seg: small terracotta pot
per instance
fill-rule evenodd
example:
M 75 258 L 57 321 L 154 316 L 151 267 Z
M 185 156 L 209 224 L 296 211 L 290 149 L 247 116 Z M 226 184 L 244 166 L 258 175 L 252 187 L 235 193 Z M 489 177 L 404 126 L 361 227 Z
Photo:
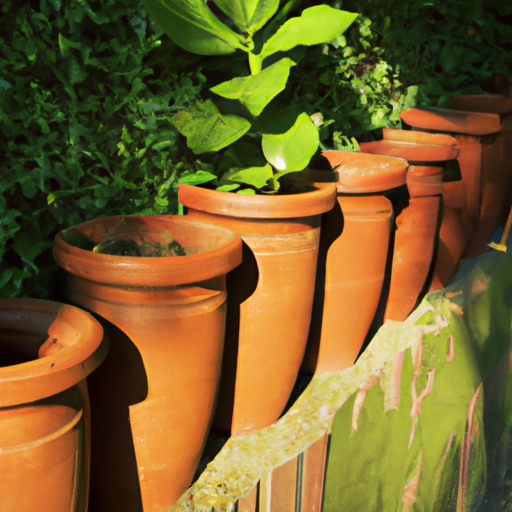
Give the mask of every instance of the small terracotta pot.
M 107 349 L 100 324 L 85 312 L 71 306 L 47 301 L 28 299 L 0 299 L 0 508 L 6 511 L 29 512 L 86 512 L 88 507 L 89 458 L 90 440 L 90 413 L 85 379 L 104 359 Z
M 407 186 L 409 194 L 408 204 L 399 214 L 396 220 L 397 228 L 395 237 L 389 294 L 383 319 L 403 321 L 414 309 L 427 285 L 431 274 L 432 261 L 437 243 L 441 198 L 443 190 L 443 172 L 442 163 L 456 158 L 459 153 L 454 137 L 442 134 L 434 134 L 412 131 L 383 129 L 383 140 L 359 144 L 362 152 L 402 157 L 408 161 Z
M 147 512 L 166 512 L 190 484 L 199 461 L 209 426 L 217 389 L 223 348 L 226 306 L 225 274 L 241 262 L 241 239 L 235 233 L 176 216 L 129 216 L 98 219 L 59 234 L 55 240 L 54 255 L 57 263 L 67 271 L 67 294 L 72 301 L 100 315 L 122 331 L 110 327 L 112 350 L 98 379 L 91 382 L 91 402 L 98 426 L 96 444 L 99 450 L 93 451 L 91 502 L 95 511 L 140 510 Z M 80 249 L 67 242 L 79 235 L 90 237 L 96 244 L 120 238 L 166 245 L 173 239 L 191 252 L 187 255 L 172 257 L 136 257 L 102 254 Z
M 401 118 L 415 129 L 450 133 L 456 140 L 460 151 L 458 159 L 462 177 L 461 181 L 445 182 L 443 188 L 444 214 L 439 236 L 440 241 L 433 282 L 431 289 L 433 291 L 446 286 L 453 274 L 470 240 L 477 223 L 480 205 L 481 171 L 482 150 L 487 137 L 497 133 L 500 128 L 499 116 L 495 114 L 473 113 L 434 107 L 427 108 L 413 108 L 402 111 Z
M 448 108 L 471 112 L 493 113 L 500 116 L 500 131 L 495 139 L 482 144 L 482 157 L 481 194 L 478 223 L 463 256 L 467 258 L 475 257 L 483 253 L 499 222 L 504 223 L 511 206 L 512 190 L 512 173 L 510 167 L 512 160 L 512 99 L 497 95 L 461 95 L 450 98 L 445 105 Z
M 252 196 L 217 191 L 180 184 L 179 201 L 187 207 L 187 217 L 220 225 L 240 233 L 245 244 L 244 262 L 228 279 L 229 307 L 225 358 L 215 425 L 231 431 L 234 436 L 266 427 L 278 419 L 288 401 L 302 361 L 309 331 L 317 264 L 321 214 L 333 208 L 336 192 L 333 184 L 318 184 L 309 191 L 281 196 Z
M 325 216 L 322 233 L 322 251 L 325 263 L 324 277 L 318 280 L 314 319 L 322 318 L 320 325 L 313 325 L 308 360 L 308 369 L 317 373 L 342 370 L 352 365 L 357 358 L 377 310 L 383 287 L 393 214 L 392 204 L 381 192 L 405 185 L 407 162 L 401 158 L 340 151 L 324 151 L 323 153 L 337 174 L 338 207 Z

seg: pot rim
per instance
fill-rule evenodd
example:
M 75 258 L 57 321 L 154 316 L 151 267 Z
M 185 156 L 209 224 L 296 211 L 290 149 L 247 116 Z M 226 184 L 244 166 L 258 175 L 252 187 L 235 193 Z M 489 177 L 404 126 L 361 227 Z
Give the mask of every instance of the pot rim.
M 388 139 L 376 141 L 359 143 L 362 152 L 367 153 L 394 156 L 406 159 L 409 163 L 430 162 L 437 162 L 455 159 L 459 156 L 460 150 L 458 147 L 450 145 L 444 145 L 424 143 L 418 143 L 406 141 L 400 141 Z
M 100 217 L 70 229 L 82 230 L 97 224 L 104 224 L 114 221 L 136 219 L 143 222 L 147 219 L 158 219 L 158 221 L 169 221 L 169 232 L 177 222 L 183 227 L 191 227 L 204 236 L 211 235 L 218 240 L 214 248 L 197 253 L 173 257 L 146 257 L 120 256 L 97 253 L 76 247 L 67 242 L 62 231 L 56 236 L 53 251 L 54 259 L 64 270 L 83 278 L 109 285 L 129 287 L 170 287 L 200 282 L 226 274 L 242 262 L 242 241 L 237 233 L 224 228 L 189 219 L 185 216 L 171 215 L 142 216 L 132 215 L 121 216 Z
M 445 104 L 445 108 L 455 109 L 464 111 L 488 113 L 501 114 L 499 115 L 512 113 L 512 98 L 494 94 L 471 94 L 469 95 L 459 95 L 451 97 Z
M 321 152 L 329 161 L 334 170 L 338 174 L 337 191 L 344 194 L 378 193 L 402 186 L 406 184 L 406 179 L 408 163 L 405 159 L 399 157 L 359 152 L 332 150 L 325 150 Z
M 400 115 L 401 119 L 414 128 L 418 128 L 436 131 L 477 136 L 489 135 L 500 131 L 500 118 L 498 114 L 491 113 L 473 112 L 437 107 L 414 107 L 402 111 Z
M 70 388 L 86 378 L 105 358 L 108 345 L 103 339 L 103 329 L 97 320 L 84 310 L 70 305 L 45 300 L 16 298 L 18 299 L 0 299 L 0 327 L 11 330 L 48 336 L 46 343 L 51 342 L 59 336 L 59 349 L 42 355 L 35 359 L 22 363 L 0 368 L 0 407 L 5 407 L 24 404 L 48 397 Z
M 214 214 L 234 217 L 264 219 L 287 219 L 308 217 L 325 213 L 333 208 L 336 196 L 336 188 L 334 183 L 316 183 L 309 183 L 315 190 L 286 195 L 248 195 L 214 190 L 186 184 L 179 184 L 178 198 L 183 205 L 198 210 Z

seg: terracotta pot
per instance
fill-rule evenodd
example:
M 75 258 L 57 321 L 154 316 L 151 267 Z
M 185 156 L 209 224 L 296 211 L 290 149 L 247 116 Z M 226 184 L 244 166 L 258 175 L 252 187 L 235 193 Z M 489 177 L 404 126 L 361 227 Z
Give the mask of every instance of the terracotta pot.
M 445 105 L 448 108 L 471 112 L 493 113 L 500 116 L 500 130 L 495 139 L 488 141 L 482 145 L 482 163 L 480 208 L 478 218 L 478 223 L 463 256 L 467 258 L 475 257 L 483 253 L 499 222 L 504 223 L 511 205 L 512 191 L 512 173 L 510 169 L 512 158 L 512 99 L 497 95 L 461 95 L 450 98 Z
M 473 113 L 434 107 L 428 108 L 413 108 L 402 111 L 401 116 L 404 121 L 415 129 L 449 133 L 456 139 L 460 152 L 458 159 L 462 177 L 461 181 L 443 183 L 444 212 L 442 224 L 439 235 L 440 239 L 438 257 L 436 262 L 435 273 L 431 290 L 437 290 L 447 285 L 455 270 L 458 262 L 467 247 L 478 220 L 480 204 L 481 168 L 482 150 L 488 137 L 499 132 L 499 116 L 495 114 Z
M 240 233 L 245 244 L 244 263 L 228 277 L 229 310 L 226 343 L 226 353 L 215 425 L 231 431 L 233 435 L 247 433 L 267 426 L 277 420 L 288 401 L 302 361 L 309 331 L 317 265 L 321 215 L 333 207 L 336 192 L 333 184 L 320 184 L 303 193 L 278 196 L 252 196 L 216 191 L 180 184 L 179 199 L 187 208 L 187 217 L 215 223 Z
M 409 194 L 408 204 L 397 216 L 390 285 L 384 318 L 399 321 L 404 321 L 418 303 L 430 280 L 432 261 L 437 243 L 441 198 L 443 190 L 443 172 L 442 163 L 457 157 L 459 153 L 454 137 L 442 134 L 434 134 L 412 131 L 383 129 L 383 140 L 359 144 L 362 152 L 402 157 L 408 161 L 407 186 Z
M 104 359 L 108 346 L 103 341 L 103 331 L 99 323 L 87 313 L 71 306 L 48 301 L 25 299 L 0 299 L 0 508 L 6 511 L 29 512 L 87 512 L 89 468 L 90 421 L 87 391 L 85 379 Z
M 128 510 L 167 511 L 190 484 L 199 461 L 209 426 L 217 389 L 223 348 L 226 306 L 225 274 L 241 262 L 241 241 L 238 235 L 224 229 L 209 226 L 178 216 L 129 216 L 98 219 L 59 234 L 55 240 L 54 255 L 57 263 L 67 271 L 67 294 L 72 301 L 100 315 L 119 329 L 110 328 L 112 349 L 96 381 L 91 381 L 91 401 L 97 424 L 91 488 L 91 508 L 97 511 Z M 190 254 L 174 257 L 137 257 L 109 255 L 83 250 L 67 242 L 80 236 L 88 237 L 98 244 L 114 239 L 128 239 L 167 245 L 173 239 L 189 250 Z
M 318 373 L 345 369 L 353 364 L 359 353 L 375 315 L 383 287 L 393 213 L 391 201 L 383 196 L 381 192 L 405 185 L 407 162 L 400 158 L 340 151 L 325 151 L 321 153 L 326 157 L 337 174 L 337 207 L 325 216 L 321 242 L 325 265 L 324 276 L 317 283 L 317 299 L 315 303 L 315 320 L 321 318 L 320 324 L 312 327 L 308 360 L 309 370 Z

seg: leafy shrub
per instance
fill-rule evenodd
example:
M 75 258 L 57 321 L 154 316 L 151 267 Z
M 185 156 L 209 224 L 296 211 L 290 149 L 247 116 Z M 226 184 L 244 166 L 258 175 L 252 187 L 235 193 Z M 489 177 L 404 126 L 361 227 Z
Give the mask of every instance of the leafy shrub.
M 184 67 L 175 48 L 166 38 L 160 42 L 160 32 L 152 27 L 139 0 L 43 0 L 39 2 L 19 2 L 6 0 L 0 10 L 0 152 L 3 156 L 0 171 L 0 296 L 19 296 L 48 297 L 52 295 L 52 282 L 55 269 L 50 250 L 53 238 L 58 230 L 96 217 L 115 214 L 177 213 L 178 207 L 175 191 L 178 174 L 193 170 L 183 157 L 184 146 L 168 120 L 176 109 L 194 99 L 202 86 L 203 75 L 179 72 Z
M 512 4 L 506 0 L 470 1 L 427 2 L 423 0 L 400 2 L 393 0 L 342 0 L 343 9 L 362 13 L 349 30 L 332 45 L 326 45 L 320 52 L 315 48 L 306 50 L 302 63 L 305 73 L 298 77 L 293 77 L 287 92 L 291 101 L 304 101 L 306 112 L 318 112 L 325 119 L 321 133 L 325 146 L 341 146 L 345 137 L 356 137 L 362 140 L 373 138 L 372 131 L 385 127 L 401 127 L 399 115 L 402 109 L 417 105 L 442 105 L 451 95 L 481 93 L 495 74 L 512 75 Z

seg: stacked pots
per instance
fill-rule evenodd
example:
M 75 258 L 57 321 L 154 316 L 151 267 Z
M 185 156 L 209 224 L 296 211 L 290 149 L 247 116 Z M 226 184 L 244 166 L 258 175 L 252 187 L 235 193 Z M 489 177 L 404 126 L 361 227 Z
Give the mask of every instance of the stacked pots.
M 443 134 L 435 134 L 413 131 L 383 129 L 383 140 L 361 144 L 361 151 L 368 153 L 397 156 L 406 159 L 409 164 L 406 180 L 409 198 L 407 206 L 400 212 L 396 219 L 397 229 L 395 236 L 389 292 L 385 309 L 384 320 L 404 321 L 416 306 L 430 283 L 432 262 L 437 244 L 443 186 L 444 167 L 459 155 L 459 150 L 453 137 Z
M 134 217 L 100 218 L 59 234 L 54 245 L 54 258 L 67 272 L 67 295 L 71 301 L 100 315 L 106 322 L 111 338 L 112 349 L 96 379 L 91 382 L 91 401 L 98 429 L 93 440 L 91 503 L 95 511 L 128 510 L 167 511 L 190 484 L 199 461 L 211 420 L 221 367 L 224 339 L 226 304 L 225 274 L 241 262 L 241 241 L 238 235 L 219 227 L 205 226 L 187 218 L 170 216 Z M 81 239 L 89 240 L 101 246 L 140 247 L 141 257 L 93 252 L 75 246 L 70 242 Z M 164 250 L 166 257 L 154 257 L 149 254 Z M 184 254 L 171 258 L 170 251 Z
M 277 420 L 286 405 L 300 369 L 308 337 L 314 292 L 320 234 L 321 215 L 333 208 L 336 192 L 333 184 L 316 184 L 298 193 L 272 197 L 221 192 L 180 184 L 179 201 L 187 207 L 187 218 L 223 226 L 240 234 L 244 242 L 244 257 L 242 265 L 228 278 L 228 326 L 226 340 L 226 350 L 217 415 L 215 425 L 230 431 L 234 435 L 246 433 L 266 427 Z
M 325 273 L 317 283 L 317 308 L 313 320 L 320 322 L 312 330 L 308 362 L 309 370 L 316 373 L 342 370 L 352 365 L 359 353 L 375 315 L 383 288 L 393 215 L 393 205 L 384 193 L 405 186 L 407 162 L 401 158 L 340 151 L 324 151 L 323 155 L 328 159 L 336 174 L 337 207 L 327 214 L 324 220 L 322 239 L 322 251 L 325 256 Z
M 484 145 L 482 149 L 482 173 L 480 206 L 477 226 L 463 256 L 470 258 L 482 254 L 497 225 L 504 222 L 511 205 L 512 189 L 512 175 L 510 168 L 512 157 L 512 99 L 497 95 L 462 95 L 450 98 L 445 105 L 446 108 L 469 112 L 476 112 L 500 115 L 500 127 L 499 132 L 491 143 Z
M 458 157 L 462 180 L 454 182 L 444 182 L 443 187 L 443 196 L 445 208 L 444 218 L 440 231 L 440 244 L 435 273 L 436 279 L 433 285 L 433 290 L 446 286 L 456 269 L 459 260 L 465 252 L 478 222 L 480 203 L 482 156 L 486 151 L 486 146 L 492 144 L 495 136 L 500 131 L 500 120 L 498 114 L 484 113 L 474 113 L 433 107 L 428 108 L 413 108 L 402 111 L 401 118 L 414 129 L 450 134 L 456 139 L 460 152 Z
M 42 512 L 86 512 L 88 508 L 90 423 L 89 403 L 85 378 L 105 359 L 107 344 L 103 341 L 103 331 L 99 323 L 88 314 L 74 307 L 53 302 L 27 299 L 0 299 L 0 508 L 6 511 L 31 512 L 36 510 Z

